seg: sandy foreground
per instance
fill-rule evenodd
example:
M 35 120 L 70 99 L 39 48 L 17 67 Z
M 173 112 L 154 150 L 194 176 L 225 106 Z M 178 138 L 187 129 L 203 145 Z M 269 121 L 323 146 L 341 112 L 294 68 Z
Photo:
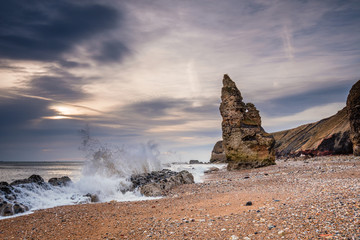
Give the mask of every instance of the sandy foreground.
M 205 183 L 181 186 L 171 191 L 166 198 L 136 202 L 113 202 L 60 207 L 37 211 L 32 214 L 4 220 L 0 220 L 0 239 L 360 239 L 360 157 L 342 156 L 340 157 L 324 157 L 298 161 L 277 161 L 277 165 L 263 168 L 231 172 L 223 171 L 208 174 Z M 245 206 L 248 201 L 252 202 L 252 206 Z

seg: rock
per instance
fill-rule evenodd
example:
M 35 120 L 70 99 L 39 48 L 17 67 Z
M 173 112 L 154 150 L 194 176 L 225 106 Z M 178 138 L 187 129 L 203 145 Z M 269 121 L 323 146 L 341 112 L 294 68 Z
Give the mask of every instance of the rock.
M 149 183 L 151 184 L 147 184 L 141 187 L 140 193 L 145 196 L 162 196 L 163 192 L 160 185 L 155 183 Z
M 71 179 L 67 176 L 64 176 L 60 178 L 53 178 L 49 179 L 48 183 L 54 186 L 66 186 L 70 184 L 71 183 L 72 183 Z
M 270 230 L 276 227 L 276 225 L 269 224 L 268 227 L 269 231 Z
M 204 164 L 198 160 L 191 160 L 190 159 L 189 164 Z
M 234 170 L 238 169 L 262 167 L 275 164 L 275 155 L 274 146 L 275 142 L 273 136 L 265 132 L 261 126 L 261 118 L 257 109 L 252 103 L 244 103 L 240 92 L 233 81 L 229 77 L 228 75 L 224 75 L 221 99 L 220 112 L 223 119 L 222 124 L 223 145 L 228 165 L 228 170 Z
M 205 173 L 208 173 L 220 171 L 218 170 L 220 169 L 216 167 L 212 167 L 207 170 L 203 172 Z
M 303 154 L 307 157 L 342 154 L 352 154 L 353 145 L 350 139 L 350 124 L 346 106 L 345 108 L 339 111 L 334 115 L 328 118 L 323 119 L 317 122 L 303 125 L 293 129 L 272 133 L 276 141 L 275 148 L 277 157 L 298 157 Z
M 4 195 L 11 194 L 12 192 L 12 187 L 6 182 L 0 182 L 0 193 L 1 191 Z
M 233 235 L 228 239 L 233 240 L 238 240 L 240 238 L 238 236 L 234 235 Z
M 100 200 L 98 196 L 99 195 L 93 194 L 87 193 L 89 194 L 84 195 L 84 196 L 89 198 L 90 200 L 90 202 L 99 202 Z
M 211 154 L 210 163 L 226 163 L 226 156 L 224 151 L 223 142 L 224 141 L 218 141 L 214 146 Z
M 20 204 L 16 202 L 13 203 L 9 202 L 6 201 L 1 198 L 0 199 L 0 216 L 11 216 L 15 214 L 22 213 L 29 210 L 30 209 L 26 206 L 22 204 Z
M 28 207 L 18 203 L 15 203 L 13 206 L 13 210 L 14 214 L 23 213 L 29 210 L 29 208 Z
M 160 196 L 165 195 L 166 192 L 177 186 L 184 184 L 189 184 L 194 183 L 194 179 L 192 174 L 184 170 L 178 173 L 167 170 L 161 170 L 163 171 L 154 172 L 147 174 L 135 175 L 131 177 L 133 183 L 140 189 L 140 193 L 146 196 Z M 145 176 L 146 182 L 144 179 Z
M 44 179 L 41 176 L 37 175 L 33 174 L 35 175 L 32 175 L 28 178 L 27 179 L 17 180 L 13 181 L 10 185 L 12 186 L 16 186 L 16 185 L 32 183 L 38 184 L 40 185 L 44 183 Z
M 245 206 L 252 206 L 254 204 L 250 201 L 246 202 Z
M 360 156 L 360 81 L 359 79 L 352 87 L 349 93 L 347 100 L 347 109 L 349 117 L 350 127 L 351 131 L 350 132 L 350 138 L 352 142 L 353 146 L 353 154 L 356 156 Z

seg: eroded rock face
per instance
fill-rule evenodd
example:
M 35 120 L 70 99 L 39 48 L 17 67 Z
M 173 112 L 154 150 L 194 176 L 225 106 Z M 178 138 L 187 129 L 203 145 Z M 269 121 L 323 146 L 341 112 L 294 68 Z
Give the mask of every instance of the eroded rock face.
M 347 100 L 347 107 L 349 118 L 351 131 L 350 132 L 350 137 L 353 144 L 353 154 L 356 156 L 360 156 L 360 79 L 358 82 L 353 85 L 349 93 Z
M 275 142 L 273 136 L 265 132 L 261 126 L 261 118 L 257 109 L 252 103 L 244 103 L 240 92 L 233 81 L 229 77 L 228 75 L 224 75 L 221 99 L 220 112 L 223 118 L 222 124 L 223 140 L 223 144 L 224 150 L 228 164 L 228 170 L 242 169 L 247 168 L 253 168 L 271 165 L 275 164 L 275 157 L 274 146 Z
M 223 142 L 224 141 L 218 141 L 214 146 L 211 155 L 210 163 L 226 163 L 226 156 L 224 151 Z

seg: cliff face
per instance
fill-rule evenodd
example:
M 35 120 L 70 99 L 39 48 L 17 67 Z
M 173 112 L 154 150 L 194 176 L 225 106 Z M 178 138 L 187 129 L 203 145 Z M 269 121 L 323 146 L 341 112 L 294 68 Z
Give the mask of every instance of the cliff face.
M 360 80 L 352 86 L 347 99 L 346 107 L 341 110 L 336 114 L 330 117 L 311 124 L 303 125 L 293 129 L 272 133 L 276 141 L 275 148 L 277 157 L 288 156 L 297 156 L 301 154 L 309 155 L 313 156 L 320 155 L 349 154 L 360 155 Z
M 301 154 L 312 155 L 312 156 L 321 155 L 344 154 L 352 154 L 352 143 L 349 137 L 350 135 L 350 124 L 347 109 L 346 107 L 336 114 L 330 117 L 314 123 L 303 125 L 293 129 L 272 133 L 276 141 L 275 148 L 277 157 L 286 156 L 297 156 Z
M 351 140 L 353 144 L 353 154 L 356 156 L 360 156 L 360 79 L 358 82 L 353 85 L 349 93 L 347 100 L 347 111 L 349 116 L 350 128 L 351 129 L 350 134 Z
M 221 99 L 220 112 L 223 118 L 222 125 L 223 146 L 229 170 L 260 167 L 275 164 L 274 145 L 274 138 L 269 134 L 265 132 L 261 126 L 261 119 L 259 113 L 254 104 L 250 103 L 245 104 L 240 92 L 233 81 L 229 77 L 228 75 L 224 75 Z

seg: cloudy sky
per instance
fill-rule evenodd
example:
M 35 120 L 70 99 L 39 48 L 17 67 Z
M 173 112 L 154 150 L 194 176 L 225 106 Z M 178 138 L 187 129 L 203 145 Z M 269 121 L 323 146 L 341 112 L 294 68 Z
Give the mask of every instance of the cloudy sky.
M 334 114 L 344 106 L 348 91 L 355 82 L 360 79 L 360 1 L 304 0 L 223 0 L 156 0 L 152 1 L 140 0 L 123 1 L 109 0 L 67 1 L 29 0 L 1 0 L 0 8 L 0 161 L 59 160 L 81 160 L 83 155 L 78 149 L 80 143 L 79 130 L 89 124 L 92 135 L 102 141 L 118 145 L 142 143 L 153 140 L 157 143 L 164 159 L 187 161 L 191 159 L 208 160 L 214 143 L 221 138 L 221 119 L 219 110 L 222 74 L 227 73 L 236 83 L 246 102 L 253 102 L 260 110 L 264 128 L 269 132 L 281 130 L 316 121 Z

